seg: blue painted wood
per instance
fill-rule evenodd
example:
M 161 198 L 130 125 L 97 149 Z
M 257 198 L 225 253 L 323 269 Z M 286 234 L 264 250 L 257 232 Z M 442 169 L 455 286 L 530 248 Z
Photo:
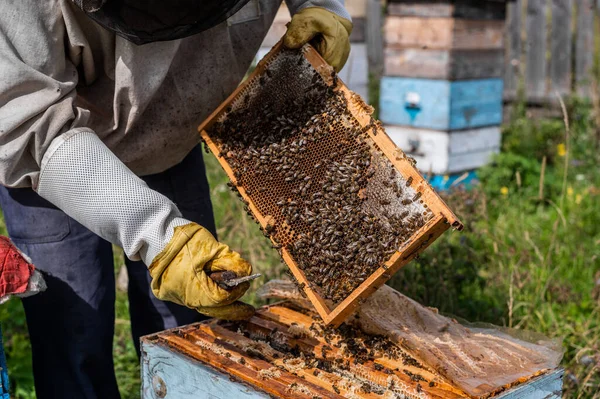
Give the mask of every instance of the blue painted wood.
M 460 186 L 469 189 L 478 182 L 477 174 L 476 171 L 471 171 L 465 172 L 445 175 L 433 175 L 428 177 L 427 179 L 433 188 L 437 191 L 445 191 L 451 188 Z
M 498 78 L 456 81 L 395 77 L 386 76 L 381 79 L 380 88 L 380 120 L 387 124 L 399 125 L 439 130 L 453 130 L 498 125 L 502 123 L 502 102 L 503 80 Z
M 498 396 L 497 399 L 560 399 L 562 396 L 562 391 L 564 370 L 560 369 L 534 379 L 525 384 L 516 387 Z
M 2 331 L 0 325 L 0 399 L 10 399 L 9 392 L 9 384 L 7 366 L 2 338 Z
M 257 391 L 250 387 L 239 382 L 233 381 L 226 375 L 202 363 L 174 352 L 167 348 L 150 342 L 142 341 L 142 349 L 141 372 L 142 378 L 141 399 L 195 399 L 199 398 L 214 399 L 265 399 L 270 398 L 267 394 Z
M 202 363 L 173 351 L 165 346 L 148 341 L 142 340 L 142 376 L 141 399 L 190 399 L 194 398 L 221 399 L 268 399 L 268 395 L 238 381 L 232 380 L 226 375 Z M 496 398 L 500 399 L 560 399 L 564 370 L 560 369 L 539 377 L 505 392 Z

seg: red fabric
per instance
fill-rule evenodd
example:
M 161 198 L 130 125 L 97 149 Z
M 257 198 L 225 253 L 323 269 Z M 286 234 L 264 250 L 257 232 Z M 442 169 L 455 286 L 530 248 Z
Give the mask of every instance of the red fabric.
M 29 280 L 35 268 L 28 262 L 25 259 L 17 249 L 7 237 L 0 236 L 0 298 L 10 294 L 19 294 L 25 292 L 27 288 Z

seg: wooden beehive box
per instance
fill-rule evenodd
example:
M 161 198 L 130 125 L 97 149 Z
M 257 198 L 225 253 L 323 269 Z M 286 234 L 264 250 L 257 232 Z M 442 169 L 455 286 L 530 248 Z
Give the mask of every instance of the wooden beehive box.
M 394 145 L 379 123 L 371 117 L 373 109 L 348 89 L 314 49 L 308 45 L 298 51 L 286 50 L 279 43 L 261 61 L 251 75 L 199 128 L 202 139 L 218 159 L 253 217 L 271 239 L 295 278 L 326 324 L 337 326 L 350 315 L 363 298 L 367 297 L 450 227 L 462 229 L 461 223 L 416 169 L 413 161 Z M 259 129 L 262 134 L 251 133 Z
M 213 320 L 165 331 L 142 338 L 142 399 L 163 399 L 211 398 L 218 399 L 248 398 L 323 399 L 327 398 L 404 399 L 448 399 L 469 397 L 450 382 L 421 364 L 402 349 L 379 337 L 364 336 L 354 330 L 334 331 L 326 329 L 313 319 L 314 314 L 302 312 L 286 302 L 261 308 L 250 321 L 237 324 Z M 509 386 L 495 398 L 559 399 L 562 385 L 562 370 L 555 370 L 513 387 Z
M 426 0 L 428 1 L 409 1 L 389 4 L 384 27 L 385 53 L 385 75 L 413 78 L 442 79 L 451 80 L 501 78 L 503 73 L 504 59 L 504 42 L 505 2 L 483 1 Z

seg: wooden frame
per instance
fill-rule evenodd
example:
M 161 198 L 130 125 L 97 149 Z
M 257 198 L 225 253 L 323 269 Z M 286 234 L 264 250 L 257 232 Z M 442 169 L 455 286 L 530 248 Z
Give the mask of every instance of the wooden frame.
M 353 387 L 346 384 L 345 377 L 316 368 L 300 367 L 292 372 L 286 368 L 285 355 L 273 346 L 268 346 L 268 350 L 263 350 L 255 336 L 268 336 L 277 330 L 277 339 L 305 353 L 312 353 L 316 359 L 324 359 L 323 348 L 328 347 L 327 359 L 342 359 L 348 362 L 349 372 L 378 385 L 392 377 L 402 389 L 405 396 L 410 398 L 451 399 L 470 398 L 463 391 L 431 369 L 404 360 L 401 356 L 397 359 L 381 355 L 369 361 L 357 364 L 336 345 L 339 341 L 335 338 L 329 342 L 323 336 L 298 334 L 297 331 L 309 331 L 313 321 L 312 316 L 296 311 L 289 303 L 281 302 L 260 308 L 255 315 L 241 327 L 251 338 L 237 332 L 226 323 L 210 320 L 156 333 L 141 338 L 142 368 L 141 399 L 172 398 L 189 399 L 201 397 L 220 399 L 236 398 L 253 399 L 281 398 L 292 399 L 308 399 L 315 396 L 331 399 L 358 397 L 365 399 L 378 399 L 384 396 L 372 392 L 368 393 L 360 391 L 361 382 L 357 381 Z M 557 368 L 525 381 L 515 381 L 505 387 L 506 391 L 491 395 L 499 399 L 536 398 L 559 399 L 564 371 Z M 305 392 L 292 390 L 293 384 L 306 388 Z M 336 383 L 339 393 L 332 387 Z M 425 380 L 413 377 L 417 375 Z
M 286 249 L 282 247 L 282 257 L 297 280 L 305 285 L 303 290 L 327 325 L 338 326 L 352 313 L 361 302 L 362 298 L 366 298 L 382 285 L 397 271 L 421 252 L 451 226 L 459 231 L 463 228 L 462 224 L 405 155 L 393 142 L 379 124 L 376 135 L 370 129 L 368 135 L 401 174 L 406 178 L 412 177 L 413 181 L 412 187 L 421 194 L 421 198 L 433 213 L 433 217 L 422 227 L 381 267 L 372 274 L 344 300 L 334 307 L 311 288 L 306 277 Z M 236 89 L 198 128 L 202 138 L 215 155 L 221 151 L 208 133 L 211 126 L 249 83 L 263 74 L 268 61 L 281 50 L 281 41 L 261 60 L 249 78 Z M 370 125 L 372 109 L 360 97 L 349 90 L 340 79 L 337 79 L 337 89 L 345 95 L 349 110 L 362 127 Z M 331 82 L 330 68 L 317 52 L 308 44 L 303 51 L 306 58 L 327 82 Z M 261 214 L 243 187 L 238 187 L 239 192 L 244 200 L 248 202 L 248 207 L 263 228 L 267 226 L 266 215 Z M 225 159 L 218 157 L 219 162 L 231 180 L 236 181 L 232 169 Z
M 222 326 L 213 320 L 173 329 L 142 338 L 143 364 L 155 365 L 163 360 L 168 353 L 199 362 L 196 367 L 222 373 L 231 380 L 230 385 L 250 387 L 255 393 L 266 393 L 265 397 L 303 399 L 316 396 L 329 399 L 342 399 L 351 393 L 339 375 L 316 368 L 299 368 L 293 373 L 285 370 L 285 356 L 276 349 L 260 352 L 262 359 L 251 356 L 244 349 L 255 345 L 256 341 Z M 354 358 L 343 354 L 342 350 L 329 343 L 322 337 L 298 336 L 289 331 L 292 326 L 307 331 L 313 321 L 311 317 L 289 308 L 285 302 L 261 308 L 244 327 L 244 331 L 267 336 L 274 330 L 278 331 L 279 337 L 289 345 L 298 347 L 302 352 L 311 353 L 317 358 L 324 359 L 323 347 L 329 348 L 328 356 L 348 361 L 350 372 L 365 376 L 368 381 L 385 381 L 392 375 L 405 390 L 406 397 L 417 397 L 420 392 L 432 399 L 458 399 L 467 397 L 459 389 L 424 367 L 404 363 L 401 357 L 396 360 L 386 357 L 378 357 L 371 361 L 360 364 L 353 363 Z M 198 371 L 190 369 L 189 360 L 187 364 L 180 362 L 179 370 L 144 370 L 143 397 L 160 397 L 161 388 L 166 392 L 177 391 L 180 380 L 172 385 L 169 376 L 183 372 L 188 376 Z M 359 393 L 355 391 L 354 396 L 369 399 L 376 399 L 383 396 L 375 393 Z M 434 387 L 409 376 L 418 374 L 435 383 Z M 309 392 L 295 392 L 289 388 L 294 384 L 304 386 Z M 277 378 L 264 378 L 264 373 L 269 370 L 277 370 Z M 333 390 L 331 380 L 339 380 L 338 392 Z M 159 347 L 165 350 L 160 353 L 147 350 L 152 347 Z M 161 358 L 155 360 L 147 358 L 148 353 Z M 176 364 L 174 356 L 170 356 L 169 365 Z M 361 383 L 357 381 L 354 389 L 359 389 Z M 385 367 L 390 375 L 381 370 L 380 366 Z M 252 399 L 259 397 L 249 394 Z

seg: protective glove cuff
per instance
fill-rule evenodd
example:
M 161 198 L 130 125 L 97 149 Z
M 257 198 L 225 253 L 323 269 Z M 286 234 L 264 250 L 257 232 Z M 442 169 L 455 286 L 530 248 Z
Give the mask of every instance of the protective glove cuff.
M 154 258 L 148 269 L 151 276 L 154 279 L 161 275 L 167 267 L 179 253 L 192 236 L 198 231 L 202 229 L 202 227 L 195 223 L 190 223 L 185 225 L 176 227 L 171 239 L 164 249 Z

